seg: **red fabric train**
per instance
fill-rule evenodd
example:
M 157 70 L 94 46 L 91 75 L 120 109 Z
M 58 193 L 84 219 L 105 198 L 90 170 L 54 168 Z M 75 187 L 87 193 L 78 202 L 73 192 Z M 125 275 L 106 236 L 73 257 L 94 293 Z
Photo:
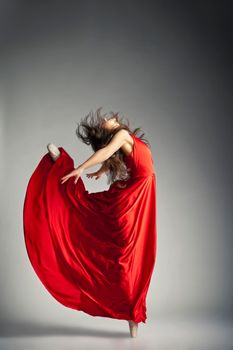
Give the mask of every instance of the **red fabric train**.
M 45 154 L 32 174 L 27 187 L 24 203 L 23 215 L 25 244 L 30 261 L 37 275 L 45 287 L 56 300 L 67 307 L 81 311 L 93 316 L 100 316 L 146 323 L 147 316 L 146 297 L 154 268 L 156 257 L 156 179 L 151 151 L 147 145 L 136 135 L 132 134 L 134 142 L 133 150 L 129 156 L 124 156 L 124 160 L 130 171 L 130 179 L 113 183 L 108 190 L 94 193 L 88 193 L 80 176 L 76 185 L 73 177 L 61 184 L 60 179 L 74 169 L 74 161 L 63 148 L 59 147 L 61 154 L 55 163 L 49 153 Z

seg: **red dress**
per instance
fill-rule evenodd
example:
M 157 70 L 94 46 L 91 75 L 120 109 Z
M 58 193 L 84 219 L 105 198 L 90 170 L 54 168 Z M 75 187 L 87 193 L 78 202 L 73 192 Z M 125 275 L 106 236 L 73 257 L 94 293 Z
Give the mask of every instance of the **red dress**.
M 133 150 L 129 156 L 124 156 L 124 160 L 131 173 L 130 179 L 113 183 L 108 190 L 92 193 L 87 191 L 81 178 L 74 184 L 74 177 L 69 178 L 65 183 L 61 184 L 60 179 L 74 169 L 74 161 L 63 148 L 59 147 L 61 154 L 55 163 L 48 152 L 43 156 L 33 173 L 29 181 L 26 192 L 23 211 L 24 235 L 27 252 L 34 270 L 44 286 L 57 301 L 67 307 L 81 311 L 93 316 L 100 316 L 146 323 L 146 298 L 156 259 L 156 181 L 151 150 L 137 135 L 131 134 L 134 140 Z

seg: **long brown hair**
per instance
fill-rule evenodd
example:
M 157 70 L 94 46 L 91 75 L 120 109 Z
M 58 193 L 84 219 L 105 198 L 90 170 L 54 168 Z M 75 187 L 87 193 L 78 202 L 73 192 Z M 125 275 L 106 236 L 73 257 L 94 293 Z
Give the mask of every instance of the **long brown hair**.
M 129 132 L 135 135 L 142 131 L 141 127 L 135 128 L 132 132 L 129 126 L 129 122 L 128 118 L 119 116 L 119 112 L 113 112 L 102 114 L 100 112 L 103 107 L 99 107 L 94 114 L 92 111 L 81 120 L 76 129 L 76 133 L 77 137 L 81 139 L 84 143 L 91 146 L 94 152 L 106 146 L 110 141 L 113 136 L 121 129 L 125 129 Z M 108 172 L 108 184 L 118 181 L 126 180 L 130 177 L 129 170 L 123 160 L 124 154 L 121 149 L 118 149 L 112 156 L 103 162 Z M 103 118 L 110 119 L 115 117 L 120 126 L 112 129 L 105 128 L 102 126 L 105 119 Z M 151 148 L 150 143 L 143 137 L 144 133 L 136 136 L 147 144 L 149 148 Z

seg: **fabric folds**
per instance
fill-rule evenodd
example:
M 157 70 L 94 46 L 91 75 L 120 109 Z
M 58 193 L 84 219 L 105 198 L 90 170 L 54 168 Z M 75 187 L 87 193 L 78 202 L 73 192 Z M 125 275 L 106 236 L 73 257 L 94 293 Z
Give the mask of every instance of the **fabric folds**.
M 62 155 L 54 162 L 48 152 L 43 156 L 30 178 L 27 186 L 24 203 L 23 214 L 25 244 L 32 267 L 44 286 L 55 299 L 66 307 L 81 311 L 93 316 L 100 316 L 146 323 L 147 315 L 146 298 L 156 259 L 156 179 L 151 151 L 145 143 L 135 135 L 131 134 L 134 141 L 133 150 L 129 156 L 124 156 L 124 160 L 131 173 L 130 180 L 114 182 L 107 190 L 94 193 L 87 192 L 81 176 L 74 185 L 74 176 L 61 185 L 60 179 L 74 169 L 74 161 L 63 147 L 58 147 Z

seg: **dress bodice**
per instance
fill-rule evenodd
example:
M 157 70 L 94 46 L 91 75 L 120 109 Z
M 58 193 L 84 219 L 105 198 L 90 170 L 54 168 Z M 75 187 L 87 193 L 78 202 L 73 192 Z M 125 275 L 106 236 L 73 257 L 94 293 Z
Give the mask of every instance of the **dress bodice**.
M 123 159 L 124 159 L 125 164 L 130 168 L 132 177 L 150 176 L 151 175 L 155 172 L 154 169 L 154 163 L 151 151 L 148 145 L 141 140 L 140 138 L 135 135 L 131 133 L 130 134 L 134 140 L 133 149 L 129 155 L 124 155 Z

